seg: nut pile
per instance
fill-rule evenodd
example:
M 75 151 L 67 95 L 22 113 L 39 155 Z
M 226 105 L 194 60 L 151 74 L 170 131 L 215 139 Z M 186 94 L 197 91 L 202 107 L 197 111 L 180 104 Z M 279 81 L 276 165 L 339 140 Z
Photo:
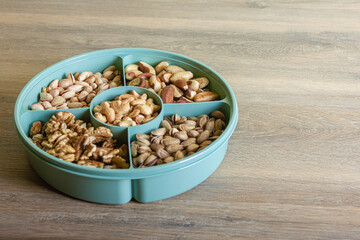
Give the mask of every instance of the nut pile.
M 129 168 L 128 153 L 127 147 L 124 143 L 120 148 L 116 148 L 116 141 L 112 138 L 113 136 L 109 129 L 105 127 L 99 127 L 95 130 L 90 123 L 86 124 L 83 120 L 76 120 L 74 115 L 65 111 L 61 111 L 52 116 L 44 125 L 39 121 L 33 122 L 30 132 L 30 140 L 40 148 L 48 153 L 65 161 L 76 163 L 80 165 L 91 167 L 112 169 L 117 168 Z
M 51 82 L 48 87 L 44 87 L 40 93 L 39 102 L 32 105 L 30 110 L 45 110 L 58 109 L 79 108 L 88 107 L 93 98 L 104 90 L 122 85 L 121 72 L 117 70 L 115 66 L 110 66 L 101 73 L 100 72 L 94 73 L 88 71 L 83 73 L 77 72 L 74 76 L 71 72 L 66 76 L 68 77 L 61 80 L 56 79 Z
M 226 126 L 225 121 L 225 116 L 221 111 L 217 110 L 209 115 L 203 115 L 196 117 L 181 117 L 177 114 L 175 114 L 171 117 L 165 117 L 161 128 L 153 131 L 149 134 L 136 134 L 136 141 L 131 142 L 131 152 L 133 159 L 133 163 L 134 167 L 140 168 L 172 162 L 193 154 L 203 149 L 209 145 L 222 134 Z
M 152 120 L 157 116 L 159 111 L 161 108 L 160 106 L 155 104 L 153 99 L 148 97 L 146 93 L 139 95 L 135 90 L 131 90 L 128 94 L 123 94 L 117 97 L 112 101 L 105 101 L 98 105 L 94 107 L 93 111 L 95 116 L 99 121 L 113 125 L 118 126 L 126 127 L 140 125 L 148 122 Z
M 162 99 L 164 103 L 182 103 L 199 102 L 212 101 L 218 99 L 219 95 L 205 88 L 209 84 L 209 80 L 205 77 L 195 78 L 191 71 L 187 71 L 180 67 L 175 65 L 171 65 L 166 61 L 161 62 L 154 67 L 140 60 L 138 64 L 130 64 L 125 67 L 125 77 L 128 82 L 127 86 L 137 86 L 150 89 L 158 94 Z

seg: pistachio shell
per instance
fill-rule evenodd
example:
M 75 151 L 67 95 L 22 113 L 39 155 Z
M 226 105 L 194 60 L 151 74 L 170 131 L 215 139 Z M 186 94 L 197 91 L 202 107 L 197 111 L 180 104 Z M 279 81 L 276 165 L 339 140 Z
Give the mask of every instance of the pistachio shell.
M 166 134 L 167 130 L 166 128 L 160 128 L 158 129 L 153 131 L 150 133 L 154 136 L 162 136 Z

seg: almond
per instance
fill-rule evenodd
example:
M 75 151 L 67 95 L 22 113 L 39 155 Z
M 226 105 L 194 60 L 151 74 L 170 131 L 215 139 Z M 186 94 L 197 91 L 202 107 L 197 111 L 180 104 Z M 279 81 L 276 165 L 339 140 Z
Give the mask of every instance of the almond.
M 202 92 L 195 95 L 194 100 L 196 102 L 200 102 L 213 101 L 219 98 L 219 95 L 213 92 L 207 91 L 203 92 Z
M 166 72 L 169 72 L 173 74 L 180 72 L 184 72 L 186 71 L 182 68 L 178 66 L 174 65 L 171 65 L 165 68 Z
M 132 71 L 140 69 L 138 68 L 140 67 L 136 64 L 130 64 L 126 66 L 125 69 L 125 73 L 131 72 Z
M 182 71 L 180 72 L 174 73 L 170 79 L 170 81 L 174 83 L 176 80 L 180 80 L 181 79 L 186 81 L 190 80 L 193 76 L 193 73 L 189 71 Z
M 160 78 L 162 82 L 167 83 L 171 82 L 170 81 L 170 79 L 172 75 L 171 73 L 166 73 L 162 74 Z
M 165 86 L 167 87 L 163 88 L 160 96 L 163 102 L 166 103 L 173 103 L 174 95 L 174 91 L 173 87 L 169 86 Z
M 127 80 L 132 80 L 138 76 L 144 73 L 138 70 L 132 70 L 134 71 L 126 72 L 125 77 Z
M 209 84 L 209 80 L 205 77 L 201 77 L 199 78 L 191 79 L 196 81 L 199 82 L 199 86 L 200 88 L 204 88 Z
M 182 79 L 180 79 L 175 81 L 174 80 L 174 85 L 185 91 L 186 90 L 188 89 L 188 85 L 186 80 Z
M 161 71 L 163 71 L 167 66 L 168 68 L 169 64 L 167 61 L 164 61 L 160 62 L 160 63 L 156 65 L 155 70 L 158 75 Z
M 150 65 L 142 61 L 139 61 L 139 67 L 142 72 L 147 73 L 151 73 L 155 75 L 156 75 L 156 72 L 154 68 Z
M 180 98 L 184 94 L 179 88 L 172 84 L 168 85 L 173 88 L 174 92 L 173 90 L 173 96 L 176 98 Z
M 196 92 L 200 87 L 200 85 L 198 81 L 194 80 L 190 80 L 186 83 L 188 84 L 188 88 L 191 90 Z

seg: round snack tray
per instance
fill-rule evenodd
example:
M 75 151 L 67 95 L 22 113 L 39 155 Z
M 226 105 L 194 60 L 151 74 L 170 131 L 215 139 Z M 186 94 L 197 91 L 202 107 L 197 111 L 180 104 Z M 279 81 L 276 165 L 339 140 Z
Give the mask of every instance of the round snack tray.
M 159 50 L 131 48 L 120 49 L 109 49 L 86 53 L 66 59 L 49 67 L 38 74 L 28 82 L 19 95 L 15 104 L 14 117 L 15 127 L 17 134 L 27 151 L 30 163 L 37 174 L 50 185 L 62 192 L 73 197 L 88 201 L 109 204 L 123 204 L 129 202 L 132 198 L 143 203 L 155 201 L 171 197 L 182 193 L 196 186 L 209 177 L 217 168 L 225 156 L 229 139 L 235 129 L 238 117 L 238 109 L 234 94 L 227 82 L 216 72 L 209 67 L 193 59 L 179 54 Z M 40 121 L 44 123 L 50 119 L 58 111 L 67 111 L 73 114 L 77 118 L 92 123 L 94 127 L 103 126 L 109 127 L 118 143 L 124 143 L 128 146 L 130 166 L 128 169 L 100 169 L 77 165 L 52 156 L 36 146 L 29 138 L 29 132 L 33 122 Z M 164 117 L 177 113 L 181 116 L 198 116 L 204 114 L 210 115 L 215 110 L 221 110 L 226 116 L 226 127 L 223 133 L 212 143 L 204 149 L 182 159 L 169 163 L 143 168 L 134 168 L 130 151 L 130 143 L 136 139 L 136 134 L 148 133 L 160 127 Z M 220 96 L 218 100 L 207 102 L 181 103 L 172 103 L 164 104 L 159 96 L 148 89 L 130 86 L 126 86 L 124 67 L 130 64 L 136 64 L 141 60 L 153 66 L 164 60 L 168 61 L 170 65 L 176 65 L 194 73 L 194 77 L 207 77 L 210 82 L 207 88 L 216 93 Z M 123 86 L 106 90 L 96 96 L 92 101 L 90 107 L 84 108 L 30 111 L 30 106 L 38 101 L 38 97 L 42 87 L 48 86 L 51 81 L 65 77 L 69 73 L 88 71 L 99 72 L 106 68 L 113 64 L 122 74 Z M 117 96 L 126 93 L 134 89 L 140 94 L 145 93 L 161 106 L 161 110 L 156 118 L 144 124 L 131 127 L 124 127 L 114 126 L 102 123 L 93 116 L 92 111 L 94 106 L 104 101 L 113 99 Z

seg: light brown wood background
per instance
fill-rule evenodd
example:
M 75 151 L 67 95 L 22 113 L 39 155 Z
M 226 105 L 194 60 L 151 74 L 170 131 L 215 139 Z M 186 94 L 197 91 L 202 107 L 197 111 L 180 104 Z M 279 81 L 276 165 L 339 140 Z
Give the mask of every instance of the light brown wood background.
M 7 239 L 268 239 L 360 239 L 360 1 L 258 1 L 254 0 L 244 1 L 94 1 L 0 1 L 0 124 L 1 128 L 0 147 L 0 239 Z M 54 63 L 77 54 L 100 49 L 121 47 L 147 47 L 177 52 L 202 61 L 220 73 L 229 83 L 235 92 L 239 107 L 239 123 L 229 143 L 228 151 L 222 164 L 212 176 L 194 189 L 173 198 L 148 204 L 133 202 L 120 206 L 95 204 L 73 199 L 58 192 L 41 180 L 29 166 L 25 150 L 17 139 L 13 127 L 13 108 L 17 96 L 25 84 L 36 74 Z

